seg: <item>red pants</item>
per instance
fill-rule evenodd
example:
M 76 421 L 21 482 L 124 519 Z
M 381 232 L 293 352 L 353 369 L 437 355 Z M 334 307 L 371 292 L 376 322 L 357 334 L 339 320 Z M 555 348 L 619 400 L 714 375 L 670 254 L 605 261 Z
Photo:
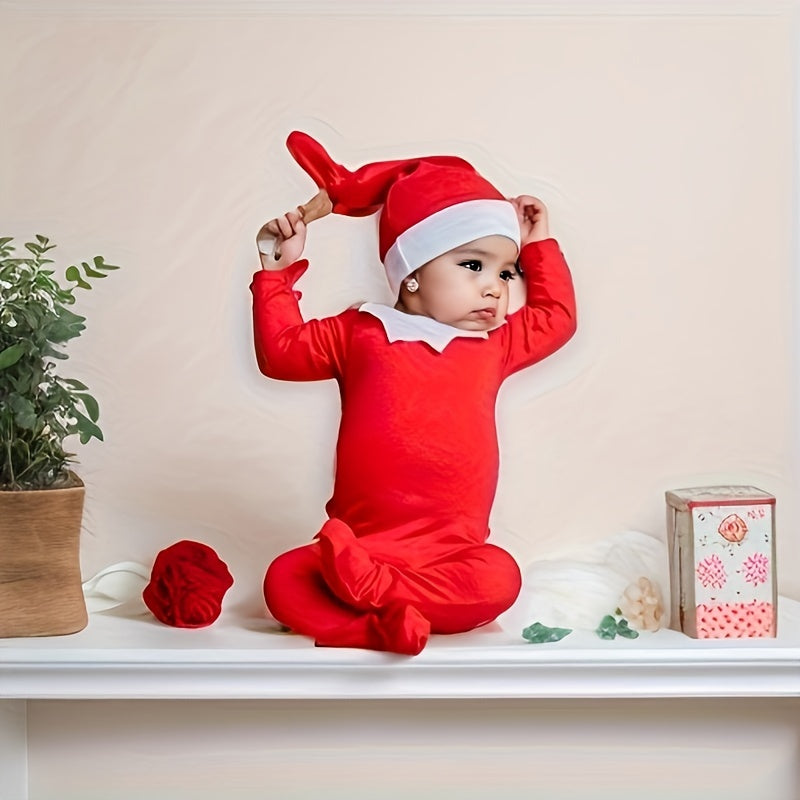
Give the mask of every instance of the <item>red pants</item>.
M 519 569 L 512 556 L 492 544 L 467 544 L 427 563 L 409 563 L 401 550 L 388 556 L 379 534 L 357 538 L 343 521 L 328 520 L 318 535 L 319 541 L 290 551 L 276 558 L 267 570 L 264 583 L 265 599 L 270 612 L 280 622 L 298 633 L 313 637 L 318 646 L 355 647 L 417 655 L 424 648 L 430 633 L 456 633 L 470 630 L 493 620 L 514 602 L 522 585 Z

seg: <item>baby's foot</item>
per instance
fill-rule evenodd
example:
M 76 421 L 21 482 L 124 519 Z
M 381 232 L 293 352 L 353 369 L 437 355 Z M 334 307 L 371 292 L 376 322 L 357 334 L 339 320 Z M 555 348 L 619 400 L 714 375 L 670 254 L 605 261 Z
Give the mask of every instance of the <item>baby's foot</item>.
M 397 603 L 388 606 L 378 614 L 380 636 L 385 650 L 407 655 L 417 655 L 423 650 L 429 638 L 431 628 L 430 623 L 416 607 L 409 605 Z
M 376 609 L 382 605 L 381 600 L 392 583 L 392 576 L 388 566 L 375 561 L 355 536 L 349 526 L 337 519 L 329 519 L 318 533 L 321 553 L 321 567 L 323 576 L 331 591 L 341 600 L 351 606 L 364 610 Z
M 428 640 L 430 632 L 430 623 L 414 606 L 396 603 L 379 612 L 366 613 L 355 618 L 349 623 L 329 630 L 317 636 L 315 644 L 320 647 L 341 647 L 367 649 L 407 655 L 416 655 L 422 651 Z

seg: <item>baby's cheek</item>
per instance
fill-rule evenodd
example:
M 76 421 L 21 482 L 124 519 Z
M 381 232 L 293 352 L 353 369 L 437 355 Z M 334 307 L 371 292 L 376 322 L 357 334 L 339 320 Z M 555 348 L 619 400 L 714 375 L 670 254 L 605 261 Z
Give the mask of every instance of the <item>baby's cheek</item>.
M 518 276 L 508 283 L 508 313 L 511 314 L 518 310 L 525 304 L 526 294 L 524 279 L 520 276 Z

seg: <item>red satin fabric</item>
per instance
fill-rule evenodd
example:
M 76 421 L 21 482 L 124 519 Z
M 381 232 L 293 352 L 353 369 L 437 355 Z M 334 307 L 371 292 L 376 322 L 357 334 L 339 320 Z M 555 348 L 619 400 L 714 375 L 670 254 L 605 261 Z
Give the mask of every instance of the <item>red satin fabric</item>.
M 295 130 L 287 139 L 287 148 L 298 163 L 312 178 L 319 188 L 324 188 L 328 193 L 334 213 L 355 217 L 368 215 L 382 209 L 379 221 L 379 253 L 381 262 L 400 234 L 429 216 L 453 205 L 478 198 L 504 200 L 504 196 L 466 161 L 456 156 L 433 156 L 369 163 L 352 172 L 332 160 L 322 145 L 306 134 Z
M 455 633 L 467 631 L 493 620 L 513 603 L 520 589 L 520 572 L 514 559 L 503 550 L 490 544 L 474 545 L 455 552 L 447 559 L 411 566 L 396 552 L 392 561 L 373 557 L 372 549 L 386 550 L 378 535 L 357 539 L 344 523 L 336 519 L 328 521 L 318 535 L 319 542 L 292 550 L 274 559 L 267 572 L 264 584 L 265 600 L 274 617 L 297 632 L 313 637 L 318 645 L 359 647 L 414 655 L 422 650 L 430 633 Z
M 519 569 L 509 554 L 487 542 L 489 515 L 496 488 L 498 464 L 495 412 L 496 393 L 506 376 L 551 354 L 569 339 L 575 328 L 574 296 L 569 272 L 555 240 L 525 246 L 520 257 L 526 276 L 527 304 L 487 338 L 455 338 L 440 354 L 423 342 L 388 342 L 380 320 L 354 309 L 334 317 L 303 322 L 292 286 L 307 265 L 302 261 L 280 272 L 259 271 L 253 280 L 255 347 L 260 369 L 270 377 L 292 380 L 336 379 L 341 389 L 342 409 L 333 495 L 326 507 L 330 520 L 318 534 L 318 541 L 278 557 L 267 571 L 264 590 L 268 608 L 279 621 L 325 645 L 362 647 L 405 653 L 419 653 L 430 634 L 466 631 L 490 621 L 512 604 L 520 589 Z
M 369 163 L 352 172 L 334 161 L 320 143 L 305 133 L 294 130 L 287 139 L 287 148 L 296 161 L 309 175 L 320 189 L 326 190 L 332 203 L 334 213 L 356 217 L 369 215 L 379 210 L 386 201 L 389 191 L 397 181 L 411 174 L 424 162 L 476 174 L 473 167 L 467 161 L 455 156 L 431 156 Z M 496 189 L 491 190 L 501 198 Z

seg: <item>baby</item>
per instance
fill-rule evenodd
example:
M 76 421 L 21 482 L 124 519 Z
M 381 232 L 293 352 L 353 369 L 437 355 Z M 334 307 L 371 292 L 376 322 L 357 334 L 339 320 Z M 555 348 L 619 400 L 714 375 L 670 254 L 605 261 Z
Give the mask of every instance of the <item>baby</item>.
M 323 148 L 307 135 L 295 131 L 286 142 L 291 154 L 314 180 L 336 213 L 359 217 L 380 210 L 379 233 L 380 256 L 397 301 L 393 307 L 369 303 L 326 319 L 303 321 L 293 286 L 309 265 L 301 259 L 307 234 L 302 212 L 290 212 L 264 226 L 279 238 L 280 257 L 261 255 L 263 269 L 252 280 L 255 346 L 259 369 L 269 377 L 286 380 L 336 379 L 343 402 L 333 494 L 326 507 L 328 519 L 312 542 L 277 557 L 269 567 L 263 584 L 267 606 L 278 621 L 322 646 L 359 647 L 413 655 L 422 651 L 431 633 L 461 633 L 490 622 L 514 603 L 521 586 L 520 570 L 510 554 L 488 542 L 488 521 L 497 483 L 499 461 L 494 407 L 501 382 L 509 375 L 550 355 L 571 337 L 575 329 L 575 303 L 570 273 L 557 244 L 550 236 L 545 205 L 530 195 L 507 199 L 463 159 L 445 156 L 373 163 L 352 172 L 333 162 Z M 519 278 L 524 273 L 526 302 L 520 310 L 508 316 L 509 283 Z

